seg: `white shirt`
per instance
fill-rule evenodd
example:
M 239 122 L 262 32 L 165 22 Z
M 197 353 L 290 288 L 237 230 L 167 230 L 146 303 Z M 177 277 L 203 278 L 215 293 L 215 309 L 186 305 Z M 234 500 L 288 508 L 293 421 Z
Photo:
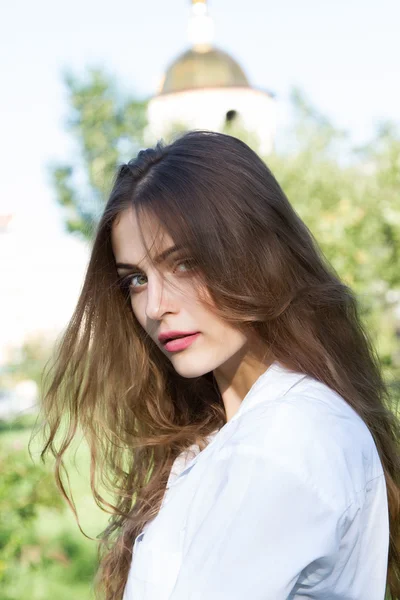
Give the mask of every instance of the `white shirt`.
M 201 452 L 193 446 L 178 457 L 173 465 L 160 511 L 144 528 L 135 541 L 132 562 L 123 600 L 284 600 L 288 599 L 361 600 L 384 600 L 387 570 L 389 531 L 387 496 L 384 474 L 374 441 L 365 423 L 342 397 L 323 384 L 303 374 L 290 372 L 275 362 L 256 380 L 235 414 L 221 429 L 210 436 L 208 446 Z

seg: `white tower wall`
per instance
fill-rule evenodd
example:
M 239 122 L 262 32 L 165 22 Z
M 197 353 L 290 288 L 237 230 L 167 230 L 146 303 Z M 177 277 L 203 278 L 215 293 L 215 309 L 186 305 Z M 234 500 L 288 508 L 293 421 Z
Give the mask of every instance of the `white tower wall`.
M 235 119 L 247 130 L 259 138 L 259 152 L 264 155 L 272 152 L 276 127 L 276 109 L 275 102 L 271 96 L 265 92 L 251 88 L 240 87 L 230 88 L 193 89 L 156 96 L 151 99 L 148 106 L 148 116 L 149 126 L 148 130 L 149 144 L 168 135 L 174 126 L 182 126 L 186 129 L 207 129 L 221 132 L 227 120 L 227 112 L 236 111 Z

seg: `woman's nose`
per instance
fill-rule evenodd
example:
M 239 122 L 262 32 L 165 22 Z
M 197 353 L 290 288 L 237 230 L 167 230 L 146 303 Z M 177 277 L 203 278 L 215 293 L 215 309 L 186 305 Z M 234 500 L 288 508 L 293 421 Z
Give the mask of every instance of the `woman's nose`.
M 168 294 L 165 288 L 164 282 L 161 280 L 153 280 L 152 282 L 148 282 L 148 289 L 146 311 L 146 316 L 150 319 L 155 320 L 159 320 L 164 312 L 168 309 L 167 302 L 168 304 Z

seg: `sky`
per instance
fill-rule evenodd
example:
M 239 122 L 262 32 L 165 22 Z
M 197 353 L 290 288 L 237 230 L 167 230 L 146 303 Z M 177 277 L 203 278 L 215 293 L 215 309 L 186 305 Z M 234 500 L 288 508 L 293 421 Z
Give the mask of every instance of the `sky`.
M 11 337 L 22 337 L 33 322 L 56 327 L 70 315 L 83 275 L 87 253 L 63 231 L 61 215 L 48 177 L 51 163 L 70 159 L 73 146 L 64 126 L 69 112 L 63 74 L 66 69 L 83 78 L 88 67 L 102 67 L 113 77 L 123 93 L 150 98 L 168 64 L 187 48 L 187 26 L 190 8 L 190 0 L 69 0 L 65 3 L 54 0 L 14 0 L 3 5 L 0 21 L 0 64 L 1 82 L 0 107 L 0 214 L 14 213 L 17 217 L 15 236 L 0 236 L 0 292 L 4 308 L 0 313 L 3 322 L 0 326 L 5 342 Z M 209 9 L 215 23 L 215 45 L 228 52 L 239 62 L 254 87 L 275 92 L 278 105 L 278 140 L 289 120 L 288 99 L 293 86 L 299 87 L 318 110 L 330 118 L 334 125 L 349 132 L 355 144 L 370 140 L 377 122 L 389 119 L 399 122 L 400 2 L 396 0 L 301 0 L 245 0 L 209 0 Z
M 3 7 L 0 29 L 2 89 L 0 100 L 1 163 L 0 194 L 0 211 L 16 209 L 33 218 L 58 215 L 49 181 L 48 168 L 52 162 L 68 158 L 71 148 L 71 141 L 64 128 L 68 112 L 66 93 L 62 75 L 66 68 L 81 76 L 90 65 L 104 67 L 115 79 L 122 91 L 142 97 L 151 96 L 163 72 L 170 62 L 187 47 L 187 24 L 190 6 L 190 0 L 112 0 L 71 0 L 67 2 L 15 0 Z M 396 0 L 338 0 L 331 2 L 316 0 L 281 0 L 277 2 L 266 0 L 209 0 L 209 11 L 215 22 L 215 44 L 232 54 L 242 66 L 254 86 L 273 91 L 277 97 L 280 119 L 277 132 L 285 127 L 289 92 L 294 85 L 300 87 L 315 106 L 332 120 L 334 124 L 349 131 L 356 144 L 371 138 L 376 122 L 387 119 L 399 121 L 400 94 L 399 73 L 400 51 L 400 3 Z

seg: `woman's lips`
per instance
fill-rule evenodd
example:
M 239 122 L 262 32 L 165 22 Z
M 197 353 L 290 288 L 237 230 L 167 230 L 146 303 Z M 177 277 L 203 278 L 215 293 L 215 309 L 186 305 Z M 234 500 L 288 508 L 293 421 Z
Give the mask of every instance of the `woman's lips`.
M 164 344 L 164 346 L 168 351 L 173 352 L 185 349 L 186 348 L 191 345 L 200 334 L 199 331 L 198 333 L 183 337 L 174 339 L 169 341 Z

